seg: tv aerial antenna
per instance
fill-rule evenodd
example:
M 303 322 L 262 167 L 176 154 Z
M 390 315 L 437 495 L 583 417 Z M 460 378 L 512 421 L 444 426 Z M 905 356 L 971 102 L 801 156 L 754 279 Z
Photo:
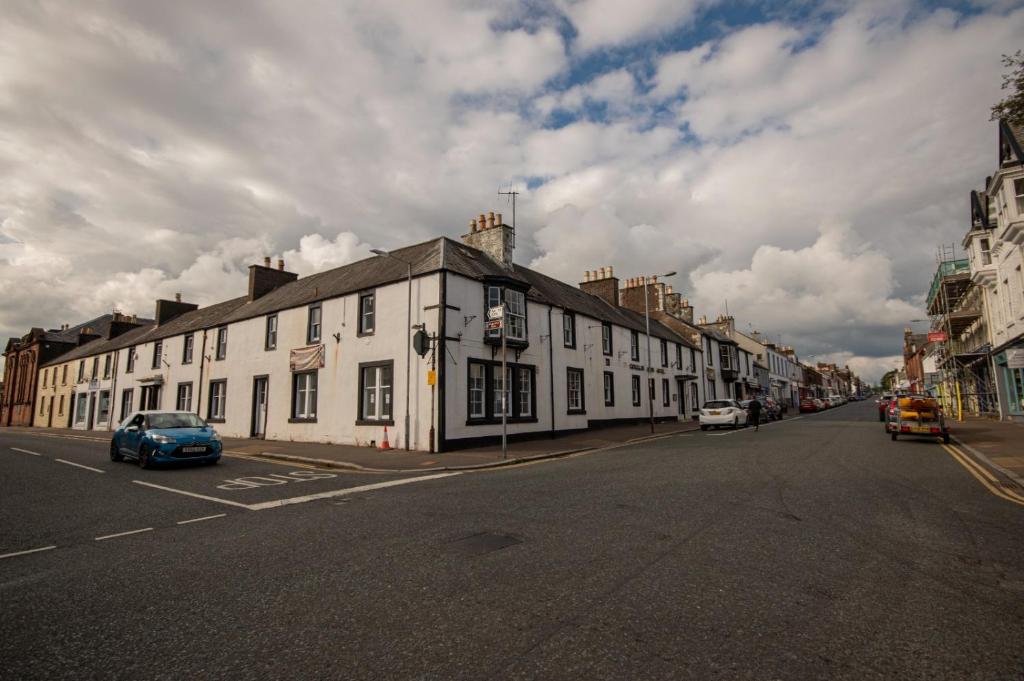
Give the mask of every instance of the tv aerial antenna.
M 512 247 L 515 248 L 516 222 L 516 197 L 521 193 L 510 187 L 509 191 L 501 191 L 499 188 L 498 195 L 501 196 L 506 196 L 508 197 L 507 201 L 511 203 L 512 211 L 512 233 L 513 237 L 512 242 Z

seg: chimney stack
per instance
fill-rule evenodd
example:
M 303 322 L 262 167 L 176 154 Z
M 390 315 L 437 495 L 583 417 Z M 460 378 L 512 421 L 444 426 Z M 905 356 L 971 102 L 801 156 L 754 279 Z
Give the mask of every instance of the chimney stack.
M 277 262 L 277 267 L 278 271 L 284 272 L 285 266 L 285 262 L 283 258 L 279 258 Z
M 154 317 L 156 322 L 156 326 L 160 326 L 185 313 L 199 309 L 197 304 L 186 303 L 179 300 L 169 301 L 171 300 L 158 299 L 156 302 L 156 308 Z
M 175 295 L 175 302 L 180 303 L 181 301 L 181 294 L 180 292 L 176 292 Z
M 480 213 L 475 220 L 471 220 L 469 232 L 462 236 L 463 243 L 470 247 L 483 252 L 500 265 L 508 269 L 512 269 L 513 261 L 514 233 L 511 227 L 503 224 L 500 215 L 491 211 L 486 214 Z
M 266 257 L 264 266 L 250 265 L 249 270 L 248 300 L 251 302 L 263 296 L 281 286 L 297 280 L 298 274 L 284 271 L 284 259 L 277 259 L 277 269 L 270 268 L 270 258 Z
M 613 268 L 609 266 L 604 266 L 595 270 L 584 272 L 584 280 L 580 284 L 581 290 L 604 300 L 615 307 L 619 307 L 619 280 L 613 276 Z
M 270 256 L 265 256 L 264 259 L 264 267 L 269 268 L 271 267 L 271 260 Z

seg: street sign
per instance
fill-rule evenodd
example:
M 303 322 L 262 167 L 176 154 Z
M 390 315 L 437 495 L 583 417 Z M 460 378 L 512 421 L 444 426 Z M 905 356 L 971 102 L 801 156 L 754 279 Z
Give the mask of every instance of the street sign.
M 502 319 L 494 319 L 486 322 L 486 330 L 497 330 L 502 328 Z
M 928 342 L 945 342 L 947 338 L 946 333 L 942 331 L 936 332 L 929 332 L 927 336 Z
M 487 316 L 489 320 L 498 320 L 502 319 L 504 314 L 504 310 L 503 306 L 495 306 L 488 309 Z
M 430 350 L 430 337 L 422 328 L 414 334 L 412 341 L 413 345 L 413 350 L 421 357 L 425 356 Z

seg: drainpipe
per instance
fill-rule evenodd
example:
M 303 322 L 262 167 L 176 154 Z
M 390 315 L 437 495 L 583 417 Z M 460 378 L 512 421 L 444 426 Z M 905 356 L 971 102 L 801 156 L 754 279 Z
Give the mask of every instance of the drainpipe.
M 440 271 L 439 312 L 439 321 L 438 338 L 435 347 L 435 354 L 440 354 L 440 360 L 438 364 L 437 415 L 438 429 L 436 447 L 436 452 L 441 453 L 445 451 L 446 437 L 446 379 L 448 360 L 446 345 L 447 341 L 447 272 L 443 267 Z M 444 244 L 442 244 L 441 252 L 443 259 Z
M 205 354 L 206 350 L 207 330 L 204 328 L 200 356 L 201 356 L 199 369 L 198 390 L 195 403 L 196 415 L 201 418 L 201 405 L 203 382 L 203 374 L 206 358 Z
M 112 372 L 113 372 L 113 377 L 110 390 L 110 395 L 108 405 L 109 412 L 108 417 L 107 429 L 112 431 L 112 425 L 114 416 L 113 414 L 114 410 L 113 407 L 116 403 L 117 374 L 120 351 L 114 351 L 114 356 Z
M 550 405 L 551 423 L 551 437 L 554 438 L 556 433 L 554 395 L 554 378 L 553 355 L 553 346 L 552 311 L 553 307 L 549 304 L 548 316 L 549 328 L 549 381 L 550 397 L 549 401 Z

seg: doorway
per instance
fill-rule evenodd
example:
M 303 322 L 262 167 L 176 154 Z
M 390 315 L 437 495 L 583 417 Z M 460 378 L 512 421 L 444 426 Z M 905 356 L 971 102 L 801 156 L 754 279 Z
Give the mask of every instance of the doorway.
M 676 381 L 677 385 L 678 413 L 685 417 L 686 413 L 686 409 L 685 404 L 686 400 L 685 387 L 685 381 L 681 378 L 677 378 Z
M 268 411 L 268 376 L 254 377 L 253 386 L 253 398 L 251 432 L 251 437 L 263 439 L 266 434 L 266 427 Z

